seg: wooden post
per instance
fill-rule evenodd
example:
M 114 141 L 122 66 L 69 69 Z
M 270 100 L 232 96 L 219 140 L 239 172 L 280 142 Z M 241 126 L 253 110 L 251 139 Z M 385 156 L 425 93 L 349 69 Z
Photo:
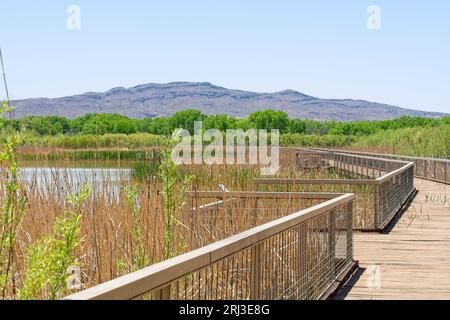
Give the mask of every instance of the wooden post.
M 366 161 L 366 178 L 369 178 L 369 163 L 368 165 L 369 160 L 367 158 Z
M 259 183 L 253 179 L 252 182 L 252 191 L 254 191 L 254 192 L 258 191 L 259 186 L 258 188 Z
M 447 176 L 447 174 L 448 162 L 444 162 L 444 180 L 445 182 L 449 182 L 449 180 Z
M 377 229 L 378 229 L 379 223 L 379 218 L 380 202 L 379 204 L 380 198 L 380 186 L 378 185 L 374 187 L 374 228 Z
M 353 163 L 354 159 L 353 157 L 348 157 L 349 167 L 349 171 L 352 176 L 353 172 L 353 165 L 354 167 Z
M 357 172 L 358 176 L 360 174 L 361 166 L 361 160 L 360 158 L 356 158 L 357 166 Z
M 351 162 L 352 166 L 351 167 L 352 175 L 354 175 L 355 171 L 355 164 L 356 160 L 355 162 L 356 159 L 353 157 L 351 157 L 352 161 Z
M 376 177 L 374 178 L 376 178 L 380 177 L 381 173 L 381 160 L 379 159 L 376 160 L 376 165 L 378 173 Z
M 436 167 L 437 163 L 434 159 L 433 161 L 433 168 L 434 174 L 433 178 L 436 179 L 437 179 L 436 172 Z
M 304 300 L 308 299 L 309 286 L 308 279 L 308 271 L 307 256 L 308 252 L 307 243 L 307 224 L 303 223 L 298 226 L 298 230 L 297 234 L 298 238 L 298 261 L 299 271 L 298 269 L 299 279 L 298 284 L 300 287 L 300 300 Z
M 335 245 L 336 237 L 336 212 L 337 211 L 333 210 L 329 212 L 329 266 L 329 281 L 330 285 L 334 280 L 336 275 L 336 268 L 335 249 L 336 243 Z
M 255 206 L 253 212 L 253 223 L 252 227 L 256 227 L 257 225 L 258 209 L 258 202 L 259 198 L 255 198 Z
M 342 163 L 339 155 L 334 155 L 334 159 L 335 163 L 337 163 L 338 172 L 341 173 L 342 173 Z
M 349 211 L 346 215 L 346 219 L 348 219 L 347 228 L 346 233 L 347 231 L 347 255 L 350 255 L 346 257 L 351 260 L 353 257 L 353 201 L 347 205 L 348 212 Z
M 152 295 L 153 300 L 170 300 L 170 285 L 168 285 L 160 289 L 154 291 Z
M 342 155 L 344 156 L 342 156 L 343 160 L 344 168 L 346 172 L 345 174 L 349 174 L 349 164 L 347 160 L 347 156 Z
M 263 243 L 259 243 L 251 247 L 251 254 L 252 258 L 251 265 L 251 273 L 250 296 L 250 300 L 260 300 L 262 297 L 262 278 L 263 270 L 261 264 L 262 263 Z
M 427 160 L 424 160 L 424 176 L 426 179 L 427 175 Z

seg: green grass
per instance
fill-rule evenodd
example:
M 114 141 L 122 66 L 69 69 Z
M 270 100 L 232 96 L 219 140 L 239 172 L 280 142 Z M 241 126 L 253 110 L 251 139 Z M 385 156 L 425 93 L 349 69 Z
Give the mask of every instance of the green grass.
M 419 128 L 410 128 L 394 130 L 388 130 L 365 137 L 358 138 L 357 142 L 349 146 L 356 148 L 381 152 L 417 156 L 433 157 L 442 158 L 450 158 L 450 125 L 443 125 L 443 126 Z
M 285 134 L 281 135 L 280 140 L 281 146 L 288 147 L 300 146 L 311 147 L 315 146 L 326 147 L 339 147 L 348 146 L 356 142 L 357 140 L 356 136 L 336 135 L 328 135 L 306 134 L 299 134 Z
M 450 158 L 450 125 L 444 125 L 424 127 L 393 129 L 377 132 L 370 135 L 350 136 L 342 135 L 316 135 L 288 134 L 282 135 L 280 140 L 282 146 L 291 147 L 295 146 L 314 147 L 340 147 L 365 150 L 374 152 L 400 154 L 405 155 L 444 158 Z
M 134 149 L 147 147 L 162 146 L 166 146 L 168 141 L 165 137 L 146 133 L 138 133 L 134 134 L 116 134 L 92 135 L 68 135 L 46 136 L 39 136 L 27 135 L 25 138 L 25 145 L 29 146 L 38 147 L 60 148 L 75 149 L 109 148 L 121 148 Z

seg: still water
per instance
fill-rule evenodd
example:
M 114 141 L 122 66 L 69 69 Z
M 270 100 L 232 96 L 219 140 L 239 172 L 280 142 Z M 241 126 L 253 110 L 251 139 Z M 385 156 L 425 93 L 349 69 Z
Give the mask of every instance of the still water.
M 41 191 L 48 191 L 53 193 L 55 190 L 66 192 L 75 192 L 83 186 L 87 184 L 91 186 L 95 193 L 100 192 L 117 194 L 121 184 L 129 182 L 132 176 L 132 171 L 131 166 L 118 166 L 114 167 L 114 162 L 108 166 L 96 167 L 89 167 L 85 164 L 75 163 L 53 164 L 45 163 L 39 164 L 35 163 L 24 163 L 20 171 L 20 179 L 22 183 L 26 185 L 28 189 L 37 188 Z

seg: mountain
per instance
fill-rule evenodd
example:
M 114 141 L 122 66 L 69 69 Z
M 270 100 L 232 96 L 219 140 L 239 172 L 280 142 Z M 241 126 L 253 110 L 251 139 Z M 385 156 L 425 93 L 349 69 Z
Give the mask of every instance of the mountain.
M 84 94 L 52 99 L 46 98 L 27 99 L 14 101 L 16 108 L 16 117 L 22 117 L 26 115 L 57 115 L 72 118 L 89 113 L 119 113 L 134 118 L 170 116 L 173 112 L 188 109 L 197 109 L 207 114 L 217 114 L 224 113 L 237 117 L 244 117 L 258 110 L 273 109 L 286 111 L 293 118 L 306 118 L 320 120 L 336 120 L 341 121 L 364 120 L 377 120 L 395 118 L 406 115 L 430 117 L 439 117 L 445 114 L 406 109 L 394 106 L 360 100 L 342 99 L 322 99 L 314 97 L 292 90 L 288 90 L 272 93 L 261 93 L 227 89 L 209 83 L 176 82 L 165 84 L 147 84 L 129 88 L 114 88 L 104 93 L 90 92 Z

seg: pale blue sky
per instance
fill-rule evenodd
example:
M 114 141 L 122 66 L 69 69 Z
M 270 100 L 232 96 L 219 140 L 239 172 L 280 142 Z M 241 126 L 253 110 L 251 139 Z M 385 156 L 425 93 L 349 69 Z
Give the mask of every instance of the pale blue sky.
M 56 97 L 92 91 L 104 91 L 117 86 L 127 87 L 150 82 L 162 83 L 176 81 L 207 81 L 224 87 L 256 91 L 276 91 L 289 88 L 322 98 L 358 98 L 424 110 L 450 112 L 450 1 L 362 0 L 337 1 L 333 0 L 296 1 L 233 0 L 221 1 L 91 1 L 83 0 L 61 1 L 1 0 L 0 5 L 0 45 L 4 51 L 12 99 L 35 97 Z M 81 7 L 81 31 L 69 31 L 66 26 L 67 8 L 71 3 Z M 381 7 L 381 30 L 373 31 L 366 27 L 367 7 L 373 4 Z M 0 90 L 0 99 L 4 97 L 3 85 Z

